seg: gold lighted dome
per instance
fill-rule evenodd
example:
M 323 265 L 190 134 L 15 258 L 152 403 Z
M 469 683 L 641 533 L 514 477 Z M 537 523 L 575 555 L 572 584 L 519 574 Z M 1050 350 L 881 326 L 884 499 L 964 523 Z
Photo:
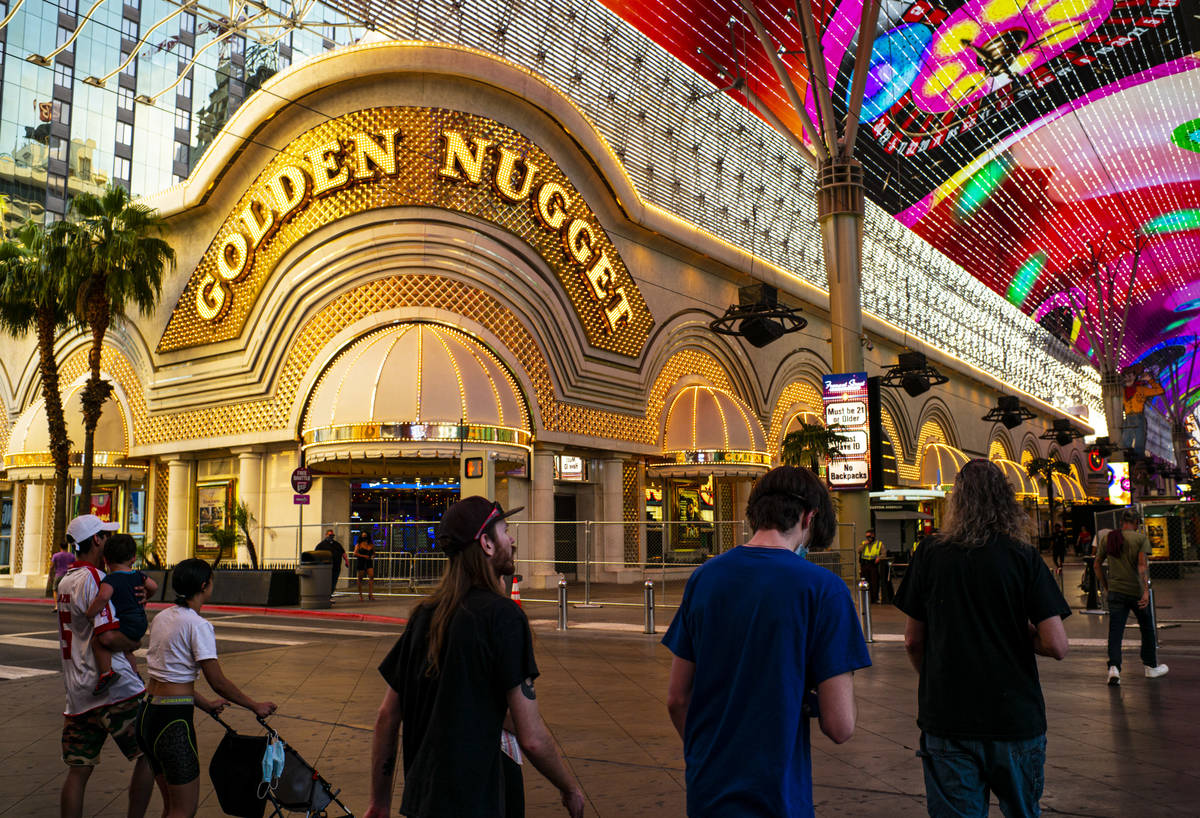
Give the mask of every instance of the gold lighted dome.
M 1023 465 L 1011 460 L 1002 458 L 995 458 L 992 462 L 1000 468 L 1005 477 L 1012 487 L 1017 498 L 1021 499 L 1030 497 L 1035 498 L 1039 496 L 1038 486 Z
M 710 386 L 695 385 L 686 387 L 676 394 L 667 409 L 664 427 L 663 460 L 651 467 L 671 476 L 695 476 L 710 474 L 750 476 L 760 474 L 769 468 L 770 463 L 761 426 L 749 408 L 733 395 Z
M 937 487 L 952 486 L 961 467 L 967 463 L 970 458 L 961 450 L 943 443 L 930 443 L 924 450 L 921 461 L 921 484 L 928 487 Z
M 317 381 L 304 415 L 302 437 L 310 460 L 339 459 L 338 447 L 354 457 L 355 447 L 368 446 L 383 456 L 456 457 L 460 441 L 475 446 L 528 448 L 532 439 L 526 403 L 514 378 L 497 357 L 471 336 L 447 326 L 429 323 L 406 323 L 379 329 L 353 342 L 336 357 Z
M 14 425 L 4 462 L 6 469 L 33 469 L 41 471 L 52 467 L 48 426 L 44 399 L 39 399 L 22 414 Z M 127 421 L 120 402 L 111 394 L 106 401 L 94 437 L 94 463 L 96 467 L 120 466 L 128 455 L 129 445 Z M 80 382 L 69 389 L 64 404 L 64 411 L 67 435 L 71 442 L 69 462 L 72 467 L 80 467 L 85 436 L 82 409 L 82 392 L 84 383 Z

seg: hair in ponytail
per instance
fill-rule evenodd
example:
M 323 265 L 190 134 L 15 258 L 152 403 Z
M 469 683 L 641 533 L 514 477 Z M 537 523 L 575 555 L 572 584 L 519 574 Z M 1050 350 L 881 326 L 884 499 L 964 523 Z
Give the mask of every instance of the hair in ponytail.
M 186 606 L 191 598 L 201 591 L 206 584 L 211 580 L 213 569 L 205 560 L 197 558 L 189 558 L 178 563 L 172 570 L 172 588 L 176 593 L 175 604 Z

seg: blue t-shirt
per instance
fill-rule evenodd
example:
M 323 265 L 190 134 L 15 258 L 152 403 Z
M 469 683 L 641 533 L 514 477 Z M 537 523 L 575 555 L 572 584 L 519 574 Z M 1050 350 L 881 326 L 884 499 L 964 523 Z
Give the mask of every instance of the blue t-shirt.
M 805 693 L 827 679 L 871 664 L 848 589 L 839 577 L 791 552 L 775 548 L 740 546 L 704 564 L 689 578 L 679 610 L 662 642 L 678 657 L 696 664 L 684 739 L 688 816 L 792 816 L 813 814 L 809 720 L 801 714 Z

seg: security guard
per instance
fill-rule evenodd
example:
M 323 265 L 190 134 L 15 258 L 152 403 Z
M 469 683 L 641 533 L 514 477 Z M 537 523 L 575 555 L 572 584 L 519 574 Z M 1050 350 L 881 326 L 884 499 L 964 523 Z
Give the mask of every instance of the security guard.
M 874 530 L 868 530 L 860 547 L 860 575 L 868 580 L 870 598 L 873 603 L 879 603 L 880 561 L 883 555 L 882 543 L 876 541 Z

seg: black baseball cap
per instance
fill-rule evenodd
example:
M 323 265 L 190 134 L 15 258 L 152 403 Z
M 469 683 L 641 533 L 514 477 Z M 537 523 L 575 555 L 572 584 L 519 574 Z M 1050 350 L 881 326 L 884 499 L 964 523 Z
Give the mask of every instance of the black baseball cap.
M 449 556 L 462 551 L 481 537 L 489 526 L 524 509 L 524 506 L 504 511 L 501 505 L 482 496 L 475 495 L 465 498 L 450 506 L 443 516 L 439 525 L 436 541 L 437 547 Z

